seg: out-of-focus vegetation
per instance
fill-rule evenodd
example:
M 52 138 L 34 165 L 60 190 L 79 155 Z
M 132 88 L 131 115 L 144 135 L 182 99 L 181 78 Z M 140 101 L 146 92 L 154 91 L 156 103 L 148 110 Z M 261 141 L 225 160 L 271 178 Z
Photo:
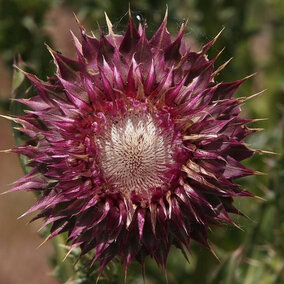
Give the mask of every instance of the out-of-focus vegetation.
M 278 155 L 256 155 L 247 164 L 257 170 L 267 174 L 263 176 L 256 176 L 240 180 L 241 185 L 266 200 L 248 199 L 235 200 L 237 205 L 250 219 L 238 217 L 234 220 L 244 231 L 228 226 L 224 228 L 213 227 L 210 237 L 220 262 L 208 250 L 192 242 L 192 253 L 189 257 L 191 264 L 186 263 L 181 253 L 175 249 L 171 250 L 167 266 L 169 283 L 254 284 L 275 284 L 284 283 L 284 201 L 283 194 L 284 174 L 283 137 L 284 114 L 284 0 L 219 0 L 211 1 L 189 0 L 168 0 L 169 13 L 168 28 L 173 33 L 177 33 L 180 25 L 187 17 L 189 21 L 187 36 L 191 37 L 193 46 L 198 47 L 210 40 L 224 27 L 226 28 L 208 55 L 212 58 L 225 46 L 225 49 L 216 63 L 217 67 L 233 57 L 229 65 L 218 77 L 218 81 L 232 81 L 256 72 L 258 73 L 243 85 L 236 95 L 246 97 L 267 88 L 263 95 L 247 102 L 242 109 L 252 118 L 268 118 L 267 121 L 254 123 L 253 127 L 265 127 L 264 131 L 253 136 L 247 142 L 255 148 L 273 151 Z M 115 30 L 119 33 L 125 30 L 127 19 L 128 1 L 94 0 L 0 0 L 0 58 L 8 70 L 12 67 L 13 58 L 20 53 L 26 63 L 34 68 L 43 80 L 53 69 L 50 56 L 44 46 L 45 41 L 57 49 L 57 40 L 49 31 L 50 15 L 61 18 L 61 12 L 70 13 L 74 11 L 87 28 L 96 32 L 98 22 L 102 29 L 106 29 L 103 12 L 106 11 L 113 22 Z M 83 262 L 88 261 L 88 257 L 74 266 L 77 250 L 62 264 L 62 259 L 67 250 L 60 245 L 61 239 L 55 239 L 56 254 L 52 262 L 56 267 L 54 271 L 58 278 L 68 283 L 94 283 L 97 277 L 96 267 L 86 269 Z M 133 14 L 143 16 L 148 25 L 148 36 L 151 36 L 162 20 L 166 5 L 162 0 L 130 1 Z M 119 265 L 111 264 L 101 278 L 101 283 L 124 283 L 123 270 Z M 146 267 L 146 283 L 165 283 L 165 276 L 152 260 L 148 260 Z M 134 264 L 130 267 L 128 283 L 143 283 L 138 265 Z M 2 111 L 8 111 L 8 101 L 1 101 Z

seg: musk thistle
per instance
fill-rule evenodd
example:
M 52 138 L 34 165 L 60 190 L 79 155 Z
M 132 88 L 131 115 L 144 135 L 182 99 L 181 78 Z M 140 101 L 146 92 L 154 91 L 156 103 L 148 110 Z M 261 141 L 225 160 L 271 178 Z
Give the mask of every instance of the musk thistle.
M 28 174 L 19 180 L 11 191 L 33 191 L 39 194 L 36 203 L 24 215 L 36 211 L 41 211 L 33 220 L 40 218 L 45 220 L 44 226 L 51 224 L 49 239 L 66 231 L 71 250 L 80 246 L 82 255 L 94 249 L 91 265 L 97 261 L 100 265 L 100 273 L 115 256 L 119 256 L 125 265 L 125 272 L 134 259 L 143 265 L 146 257 L 151 256 L 165 270 L 168 252 L 173 245 L 185 252 L 190 249 L 190 240 L 194 240 L 210 248 L 207 235 L 208 227 L 226 222 L 235 225 L 228 213 L 243 215 L 233 204 L 233 197 L 254 196 L 234 183 L 235 179 L 256 173 L 240 163 L 255 152 L 244 144 L 244 138 L 255 131 L 247 126 L 252 120 L 240 117 L 240 106 L 244 100 L 232 97 L 237 89 L 248 77 L 234 82 L 218 83 L 213 79 L 224 66 L 214 71 L 214 63 L 217 57 L 209 60 L 205 54 L 218 37 L 204 45 L 200 52 L 194 52 L 187 46 L 183 37 L 185 26 L 183 24 L 176 38 L 172 38 L 166 29 L 167 13 L 162 23 L 150 41 L 146 38 L 144 25 L 140 24 L 137 30 L 130 15 L 127 29 L 124 35 L 114 34 L 110 20 L 106 17 L 109 32 L 106 36 L 102 31 L 99 39 L 88 35 L 80 23 L 81 42 L 73 35 L 77 56 L 76 60 L 67 58 L 49 48 L 57 68 L 55 76 L 44 82 L 29 73 L 25 73 L 38 93 L 29 99 L 16 99 L 30 108 L 25 115 L 11 118 L 23 126 L 18 129 L 30 137 L 27 142 L 11 150 L 16 153 L 24 155 L 29 159 L 28 165 L 33 168 Z

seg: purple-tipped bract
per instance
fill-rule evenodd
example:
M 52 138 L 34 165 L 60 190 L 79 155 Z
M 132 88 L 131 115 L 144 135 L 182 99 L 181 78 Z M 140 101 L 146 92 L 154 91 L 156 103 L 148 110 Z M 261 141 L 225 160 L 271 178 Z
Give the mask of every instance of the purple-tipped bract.
M 232 96 L 245 79 L 227 83 L 215 83 L 214 59 L 208 61 L 206 53 L 216 38 L 204 46 L 200 52 L 192 52 L 183 39 L 184 25 L 174 39 L 166 29 L 166 17 L 152 39 L 147 40 L 143 24 L 137 30 L 130 16 L 125 35 L 114 34 L 108 17 L 109 35 L 101 34 L 100 39 L 87 35 L 81 24 L 81 42 L 74 36 L 77 59 L 72 60 L 50 49 L 57 68 L 56 76 L 45 83 L 33 75 L 26 73 L 38 94 L 30 99 L 17 99 L 31 109 L 14 120 L 22 125 L 21 130 L 31 138 L 25 144 L 14 148 L 13 152 L 27 156 L 33 170 L 19 181 L 11 191 L 31 190 L 40 193 L 37 202 L 26 214 L 39 210 L 40 214 L 35 219 L 44 217 L 45 225 L 52 224 L 49 239 L 66 231 L 71 248 L 80 247 L 83 255 L 94 249 L 93 262 L 100 261 L 100 272 L 115 256 L 119 256 L 127 269 L 130 263 L 135 259 L 143 265 L 146 256 L 152 256 L 165 270 L 167 257 L 171 246 L 189 250 L 191 238 L 208 247 L 207 232 L 209 226 L 226 222 L 234 224 L 227 213 L 241 214 L 233 205 L 233 196 L 253 196 L 240 188 L 233 180 L 255 173 L 239 163 L 254 153 L 243 142 L 244 138 L 255 131 L 246 127 L 251 120 L 240 117 L 240 105 L 243 101 Z

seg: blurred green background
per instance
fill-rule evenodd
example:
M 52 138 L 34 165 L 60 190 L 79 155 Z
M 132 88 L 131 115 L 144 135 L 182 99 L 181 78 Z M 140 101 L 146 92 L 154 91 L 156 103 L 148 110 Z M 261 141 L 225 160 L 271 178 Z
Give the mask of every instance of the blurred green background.
M 247 102 L 243 107 L 244 115 L 253 118 L 267 118 L 266 121 L 256 122 L 252 127 L 265 129 L 246 140 L 254 148 L 276 152 L 276 155 L 256 155 L 245 164 L 267 174 L 238 180 L 241 185 L 266 200 L 250 199 L 237 199 L 236 204 L 249 218 L 234 217 L 234 220 L 242 230 L 228 226 L 221 228 L 213 227 L 209 237 L 220 260 L 219 262 L 208 250 L 193 242 L 189 265 L 178 250 L 172 249 L 168 261 L 168 283 L 189 284 L 194 283 L 284 284 L 284 202 L 282 184 L 284 184 L 283 132 L 284 102 L 284 0 L 167 0 L 130 1 L 134 18 L 138 15 L 146 20 L 148 37 L 154 33 L 163 18 L 167 3 L 169 8 L 168 30 L 175 35 L 186 18 L 189 20 L 186 36 L 193 50 L 197 50 L 216 35 L 225 26 L 224 31 L 209 53 L 210 59 L 224 47 L 226 48 L 215 64 L 217 68 L 232 57 L 234 58 L 218 77 L 218 81 L 233 81 L 256 72 L 255 76 L 246 82 L 238 91 L 237 96 L 246 97 L 266 89 L 262 95 Z M 20 54 L 24 60 L 40 78 L 44 79 L 55 70 L 50 56 L 43 43 L 47 43 L 67 56 L 76 57 L 69 29 L 78 35 L 78 29 L 72 13 L 75 12 L 88 31 L 97 31 L 97 22 L 105 31 L 104 10 L 108 13 L 116 32 L 123 33 L 127 24 L 128 1 L 94 0 L 0 0 L 0 113 L 8 113 L 9 109 L 12 79 L 12 66 L 14 58 Z M 0 260 L 6 259 L 5 266 L 0 267 L 0 283 L 16 284 L 29 283 L 58 283 L 49 274 L 56 274 L 59 282 L 78 283 L 95 283 L 97 269 L 87 270 L 78 265 L 73 267 L 71 257 L 61 264 L 61 248 L 56 245 L 57 256 L 52 256 L 52 250 L 50 246 L 42 250 L 41 254 L 34 252 L 37 244 L 32 245 L 30 239 L 34 232 L 29 235 L 22 232 L 28 229 L 14 220 L 14 212 L 19 208 L 25 211 L 32 202 L 32 196 L 18 195 L 17 199 L 9 197 L 1 201 Z M 8 159 L 1 153 L 0 168 L 1 185 L 11 182 L 21 174 L 17 161 Z M 146 283 L 167 283 L 163 273 L 151 259 L 146 263 Z M 123 269 L 111 264 L 106 270 L 100 283 L 123 283 Z M 0 119 L 1 147 L 12 147 L 11 131 L 6 121 Z M 130 267 L 128 283 L 142 283 L 139 266 L 135 263 Z M 58 265 L 53 271 L 41 258 L 49 257 L 51 265 Z M 34 257 L 26 256 L 20 253 L 26 248 Z M 24 270 L 14 265 L 20 261 L 25 266 Z M 9 169 L 14 175 L 6 177 L 7 163 Z M 21 236 L 14 240 L 10 234 Z M 13 218 L 4 218 L 11 213 Z

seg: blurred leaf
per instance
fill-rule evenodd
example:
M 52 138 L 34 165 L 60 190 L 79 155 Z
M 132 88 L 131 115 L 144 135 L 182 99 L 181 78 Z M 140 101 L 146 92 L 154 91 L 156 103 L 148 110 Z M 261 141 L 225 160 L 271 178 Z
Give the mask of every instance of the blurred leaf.
M 28 108 L 24 105 L 14 100 L 13 99 L 24 98 L 28 98 L 34 96 L 34 91 L 31 87 L 30 84 L 24 74 L 18 69 L 14 68 L 13 75 L 12 86 L 12 100 L 10 104 L 10 113 L 14 116 L 20 116 L 24 114 L 24 110 Z M 18 145 L 24 144 L 30 137 L 14 128 L 19 126 L 16 122 L 12 122 L 15 144 Z M 31 168 L 27 166 L 28 160 L 27 156 L 19 155 L 20 163 L 23 169 L 24 173 L 28 173 Z M 26 68 L 26 66 L 22 60 L 19 60 L 18 65 L 19 68 L 22 69 Z
M 15 68 L 13 73 L 12 86 L 12 93 L 16 98 L 16 92 L 18 88 L 22 85 L 25 79 L 25 74 L 24 76 L 23 72 L 22 72 Z M 24 63 L 21 61 L 18 67 L 20 68 L 24 68 Z

